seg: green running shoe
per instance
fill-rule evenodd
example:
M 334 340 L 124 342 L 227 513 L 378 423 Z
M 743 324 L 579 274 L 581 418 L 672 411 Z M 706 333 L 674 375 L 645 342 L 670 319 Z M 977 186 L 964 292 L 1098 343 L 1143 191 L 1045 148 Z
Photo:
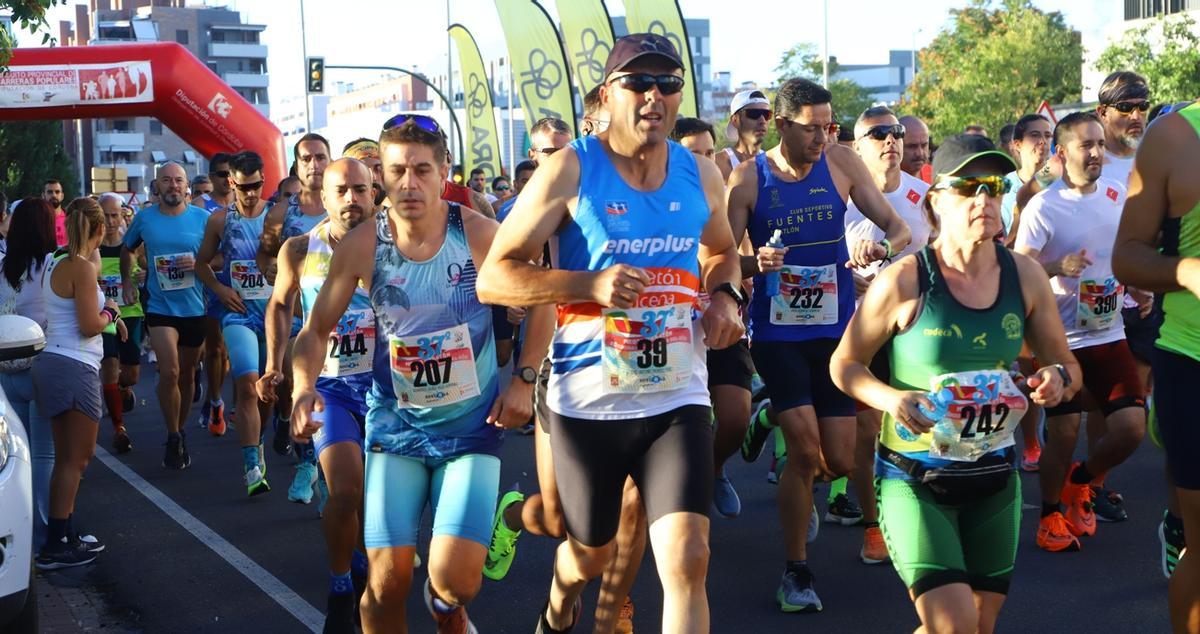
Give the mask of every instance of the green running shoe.
M 247 490 L 247 497 L 253 497 L 268 492 L 270 488 L 259 465 L 255 465 L 245 470 L 244 478 Z
M 515 556 L 516 543 L 521 533 L 520 529 L 515 531 L 509 528 L 504 519 L 504 515 L 508 508 L 516 503 L 524 501 L 525 497 L 519 490 L 512 490 L 505 494 L 498 505 L 493 526 L 493 532 L 483 571 L 484 576 L 495 581 L 501 581 L 507 574 Z
M 770 399 L 765 399 L 758 404 L 751 417 L 741 448 L 741 454 L 745 462 L 755 462 L 761 454 L 769 434 L 776 427 L 763 423 L 760 419 L 760 413 L 770 407 Z
M 1182 526 L 1172 527 L 1167 526 L 1168 511 L 1164 511 L 1163 518 L 1158 527 L 1158 534 L 1161 547 L 1161 560 L 1163 573 L 1166 578 L 1170 578 L 1182 555 L 1186 548 Z

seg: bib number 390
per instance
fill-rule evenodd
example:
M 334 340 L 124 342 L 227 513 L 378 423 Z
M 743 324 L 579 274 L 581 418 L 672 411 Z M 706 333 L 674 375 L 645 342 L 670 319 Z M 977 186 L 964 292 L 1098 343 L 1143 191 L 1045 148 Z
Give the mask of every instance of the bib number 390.
M 1122 308 L 1122 299 L 1125 289 L 1114 277 L 1110 276 L 1103 280 L 1081 279 L 1079 285 L 1078 301 L 1076 319 L 1078 329 L 1091 331 L 1104 330 L 1112 327 Z
M 651 393 L 677 389 L 687 384 L 691 377 L 692 347 L 691 305 L 676 304 L 660 308 L 604 309 L 603 314 L 605 329 L 602 355 L 605 393 Z

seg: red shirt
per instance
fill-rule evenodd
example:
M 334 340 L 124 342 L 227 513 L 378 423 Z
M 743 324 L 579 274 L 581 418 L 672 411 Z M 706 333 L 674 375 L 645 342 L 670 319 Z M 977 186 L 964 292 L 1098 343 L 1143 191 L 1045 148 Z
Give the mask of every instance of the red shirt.
M 68 243 L 68 238 L 66 226 L 66 212 L 60 209 L 55 211 L 55 228 L 56 242 L 58 247 L 65 247 Z
M 456 203 L 469 208 L 474 208 L 470 196 L 471 191 L 468 187 L 447 181 L 443 192 L 441 198 L 448 202 Z

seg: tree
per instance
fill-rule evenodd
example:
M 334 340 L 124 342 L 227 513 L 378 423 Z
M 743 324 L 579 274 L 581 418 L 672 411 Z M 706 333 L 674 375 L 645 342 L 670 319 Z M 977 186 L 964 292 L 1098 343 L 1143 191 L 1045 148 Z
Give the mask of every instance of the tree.
M 850 79 L 836 77 L 839 67 L 835 58 L 830 58 L 829 63 L 829 72 L 830 80 L 828 88 L 832 96 L 832 104 L 837 122 L 844 126 L 853 126 L 859 115 L 874 103 L 869 90 Z M 778 74 L 777 81 L 780 85 L 789 79 L 798 77 L 821 83 L 823 79 L 822 59 L 813 43 L 801 43 L 784 52 L 775 70 Z
M 1132 70 L 1145 77 L 1155 101 L 1166 102 L 1190 101 L 1200 96 L 1200 39 L 1192 32 L 1196 22 L 1187 14 L 1183 12 L 1174 17 L 1161 16 L 1152 22 L 1126 32 L 1122 38 L 1108 47 L 1097 59 L 1094 67 L 1105 74 L 1120 70 Z
M 17 27 L 34 34 L 44 30 L 42 44 L 44 45 L 53 43 L 54 39 L 48 31 L 49 25 L 46 19 L 46 11 L 57 4 L 66 4 L 66 0 L 0 0 L 0 10 L 7 10 L 11 12 L 11 21 Z M 16 43 L 13 34 L 0 27 L 0 72 L 6 71 L 11 57 L 11 52 Z
M 40 195 L 44 180 L 53 178 L 61 182 L 68 201 L 76 195 L 77 173 L 72 161 L 63 148 L 63 131 L 62 122 L 57 120 L 40 120 L 42 121 L 0 122 L 0 188 L 12 202 L 23 197 Z
M 1080 101 L 1083 51 L 1079 32 L 1069 28 L 1060 12 L 1044 12 L 1034 7 L 1031 0 L 973 0 L 967 8 L 951 10 L 952 23 L 919 53 L 918 71 L 902 100 L 902 109 L 925 119 L 935 140 L 961 132 L 967 124 L 981 124 L 993 135 L 1005 124 L 1035 110 L 1042 100 L 1057 103 Z

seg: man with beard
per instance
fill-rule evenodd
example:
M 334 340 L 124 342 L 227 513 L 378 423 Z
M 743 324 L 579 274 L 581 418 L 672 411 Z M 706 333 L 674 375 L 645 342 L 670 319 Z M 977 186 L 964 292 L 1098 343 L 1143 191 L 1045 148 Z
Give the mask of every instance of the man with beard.
M 184 432 L 184 423 L 190 409 L 194 387 L 194 374 L 204 340 L 205 303 L 201 285 L 196 283 L 195 274 L 196 260 L 209 214 L 200 208 L 187 204 L 184 196 L 187 185 L 186 171 L 177 163 L 169 162 L 159 168 L 155 183 L 162 201 L 136 214 L 124 237 L 121 270 L 124 304 L 129 305 L 137 301 L 137 285 L 133 278 L 134 250 L 143 244 L 150 269 L 147 284 L 150 296 L 146 309 L 145 325 L 149 328 L 150 345 L 157 358 L 158 372 L 157 395 L 168 433 L 163 466 L 170 469 L 183 469 L 190 465 Z
M 771 109 L 770 102 L 762 92 L 757 90 L 747 90 L 736 93 L 731 102 L 731 115 L 725 131 L 726 139 L 735 144 L 716 155 L 716 164 L 727 182 L 732 171 L 741 163 L 750 160 L 761 152 L 761 148 L 771 117 Z
M 1134 156 L 1145 131 L 1148 110 L 1150 106 L 1150 93 L 1145 79 L 1136 73 L 1128 71 L 1116 71 L 1107 76 L 1098 92 L 1099 104 L 1095 110 L 1104 128 L 1105 140 L 1105 165 L 1104 170 L 1106 177 L 1126 185 L 1133 166 Z
M 932 177 L 929 167 L 931 154 L 928 128 L 924 121 L 915 116 L 907 115 L 899 119 L 899 123 L 905 127 L 906 133 L 900 171 L 929 183 Z
M 60 182 L 55 179 L 49 179 L 44 182 L 42 198 L 50 204 L 54 212 L 55 218 L 55 234 L 57 246 L 60 247 L 66 246 L 67 242 L 66 221 L 66 214 L 63 208 L 64 195 L 64 191 Z

